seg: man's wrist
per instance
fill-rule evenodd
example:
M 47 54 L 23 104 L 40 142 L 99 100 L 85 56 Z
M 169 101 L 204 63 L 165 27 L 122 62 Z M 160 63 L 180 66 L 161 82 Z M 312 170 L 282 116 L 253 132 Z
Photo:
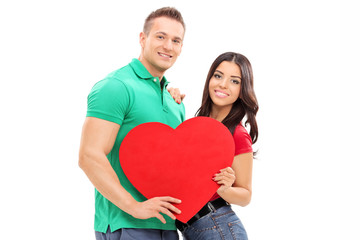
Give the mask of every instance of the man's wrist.
M 119 206 L 121 207 L 117 206 L 125 212 L 133 216 L 134 215 L 137 208 L 137 206 L 139 203 L 139 202 L 135 200 L 135 199 L 131 197 L 131 198 L 125 200 L 121 202 L 121 206 Z

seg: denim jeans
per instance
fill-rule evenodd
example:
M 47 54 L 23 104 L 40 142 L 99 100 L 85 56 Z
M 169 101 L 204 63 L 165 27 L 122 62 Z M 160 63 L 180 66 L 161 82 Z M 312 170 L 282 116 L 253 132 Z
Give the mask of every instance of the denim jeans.
M 182 233 L 184 240 L 219 240 L 217 239 L 226 240 L 248 240 L 247 234 L 240 220 L 230 206 L 224 206 L 204 216 L 191 225 L 186 228 Z
M 179 238 L 177 231 L 169 230 L 147 229 L 139 229 L 127 228 L 119 229 L 113 232 L 110 231 L 110 226 L 107 231 L 107 233 L 95 232 L 96 240 L 178 240 Z

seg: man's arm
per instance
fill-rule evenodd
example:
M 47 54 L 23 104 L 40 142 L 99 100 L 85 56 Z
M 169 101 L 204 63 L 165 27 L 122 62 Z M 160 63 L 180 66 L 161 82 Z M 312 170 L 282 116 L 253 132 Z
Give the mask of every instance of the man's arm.
M 101 119 L 91 117 L 87 117 L 83 126 L 79 155 L 79 166 L 85 173 L 98 191 L 106 198 L 118 207 L 129 214 L 136 218 L 143 219 L 154 217 L 158 218 L 161 222 L 165 223 L 165 219 L 159 212 L 163 213 L 174 219 L 175 217 L 172 212 L 180 213 L 180 210 L 174 207 L 171 203 L 180 203 L 180 200 L 169 197 L 161 197 L 153 198 L 143 202 L 137 202 L 122 186 L 117 175 L 110 164 L 106 156 L 111 151 L 121 125 Z

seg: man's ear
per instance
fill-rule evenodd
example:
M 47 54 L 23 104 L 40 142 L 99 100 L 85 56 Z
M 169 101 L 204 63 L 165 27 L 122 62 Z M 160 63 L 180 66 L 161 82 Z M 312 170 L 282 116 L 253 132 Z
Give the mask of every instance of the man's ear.
M 144 48 L 147 35 L 146 37 L 146 34 L 143 32 L 141 32 L 139 36 L 139 41 L 142 48 Z

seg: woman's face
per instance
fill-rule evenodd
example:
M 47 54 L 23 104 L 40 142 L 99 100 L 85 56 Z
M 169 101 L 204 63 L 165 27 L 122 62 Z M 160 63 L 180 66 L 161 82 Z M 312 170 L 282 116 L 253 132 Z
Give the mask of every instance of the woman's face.
M 223 61 L 216 69 L 213 75 L 210 80 L 209 85 L 209 91 L 210 97 L 215 107 L 229 107 L 231 108 L 233 103 L 239 98 L 241 86 L 241 74 L 239 66 L 233 62 Z

